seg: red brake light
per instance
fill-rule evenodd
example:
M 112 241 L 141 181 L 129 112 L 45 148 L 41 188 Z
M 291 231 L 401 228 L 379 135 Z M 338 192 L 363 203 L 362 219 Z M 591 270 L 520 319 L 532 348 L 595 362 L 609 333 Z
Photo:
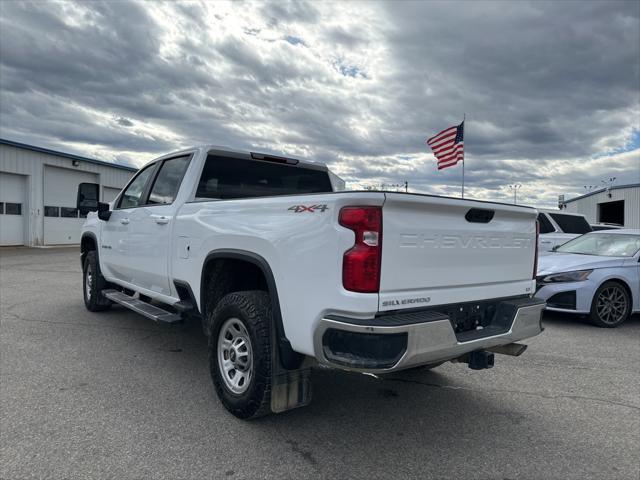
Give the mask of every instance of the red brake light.
M 381 262 L 382 232 L 382 211 L 380 207 L 345 207 L 340 210 L 339 224 L 355 232 L 355 245 L 345 253 L 343 259 L 343 285 L 346 290 L 363 293 L 375 293 L 379 292 Z
M 538 247 L 539 239 L 540 225 L 538 221 L 536 219 L 536 229 L 534 257 L 533 275 L 533 279 L 536 279 L 537 274 L 538 260 Z

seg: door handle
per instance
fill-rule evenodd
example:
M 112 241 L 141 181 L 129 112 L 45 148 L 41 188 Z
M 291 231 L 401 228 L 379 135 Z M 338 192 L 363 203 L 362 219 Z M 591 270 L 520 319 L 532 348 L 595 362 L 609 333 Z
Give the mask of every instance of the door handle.
M 120 218 L 120 223 L 124 225 L 128 225 L 130 222 L 129 218 L 122 218 L 121 220 Z
M 151 218 L 158 224 L 162 224 L 160 225 L 167 224 L 168 224 L 170 219 L 168 217 L 160 215 L 151 215 Z

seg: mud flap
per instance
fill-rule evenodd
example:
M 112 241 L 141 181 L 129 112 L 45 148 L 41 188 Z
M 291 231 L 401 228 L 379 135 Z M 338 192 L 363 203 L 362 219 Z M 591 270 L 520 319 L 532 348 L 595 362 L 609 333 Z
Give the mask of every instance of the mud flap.
M 311 376 L 311 365 L 313 362 L 308 358 L 304 360 L 300 368 L 293 370 L 288 370 L 283 367 L 279 357 L 278 348 L 273 348 L 273 359 L 271 397 L 271 412 L 278 413 L 308 405 L 311 401 L 312 397 Z
M 306 368 L 307 369 L 288 370 L 284 370 L 280 373 L 273 376 L 271 394 L 271 412 L 278 413 L 292 409 L 305 406 L 309 404 L 312 397 L 310 376 L 312 369 Z

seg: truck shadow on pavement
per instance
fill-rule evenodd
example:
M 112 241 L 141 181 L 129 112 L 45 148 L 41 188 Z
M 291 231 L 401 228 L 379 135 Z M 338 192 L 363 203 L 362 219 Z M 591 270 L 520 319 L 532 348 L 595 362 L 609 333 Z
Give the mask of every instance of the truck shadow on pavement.
M 371 470 L 376 463 L 386 470 L 392 465 L 409 476 L 419 475 L 424 465 L 441 463 L 443 458 L 453 459 L 451 452 L 464 450 L 463 457 L 482 462 L 490 439 L 491 449 L 518 449 L 524 424 L 529 438 L 549 441 L 554 435 L 534 419 L 537 413 L 524 410 L 507 390 L 488 390 L 468 381 L 470 372 L 463 364 L 446 364 L 433 371 L 400 372 L 385 377 L 357 374 L 318 368 L 314 369 L 312 377 L 313 399 L 309 406 L 247 422 L 235 419 L 220 404 L 211 385 L 207 364 L 207 342 L 198 322 L 191 322 L 182 327 L 172 328 L 156 326 L 116 308 L 113 312 L 128 318 L 127 322 L 149 326 L 156 332 L 141 338 L 140 348 L 152 350 L 172 363 L 159 361 L 165 368 L 165 384 L 185 376 L 206 385 L 208 400 L 207 410 L 196 413 L 206 425 L 206 418 L 210 419 L 209 429 L 215 431 L 223 420 L 224 429 L 233 428 L 248 434 L 247 444 L 240 448 L 249 452 L 267 436 L 281 445 L 283 457 L 322 475 L 357 476 Z M 476 374 L 495 376 L 490 370 Z M 527 402 L 539 401 L 533 394 Z

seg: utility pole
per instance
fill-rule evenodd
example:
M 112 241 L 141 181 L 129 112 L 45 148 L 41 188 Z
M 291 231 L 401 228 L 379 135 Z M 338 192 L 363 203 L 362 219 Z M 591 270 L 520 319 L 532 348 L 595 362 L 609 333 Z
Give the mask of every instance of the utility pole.
M 514 204 L 517 204 L 517 192 L 522 186 L 522 184 L 512 184 L 514 185 L 509 185 L 510 190 L 513 191 L 514 199 Z

